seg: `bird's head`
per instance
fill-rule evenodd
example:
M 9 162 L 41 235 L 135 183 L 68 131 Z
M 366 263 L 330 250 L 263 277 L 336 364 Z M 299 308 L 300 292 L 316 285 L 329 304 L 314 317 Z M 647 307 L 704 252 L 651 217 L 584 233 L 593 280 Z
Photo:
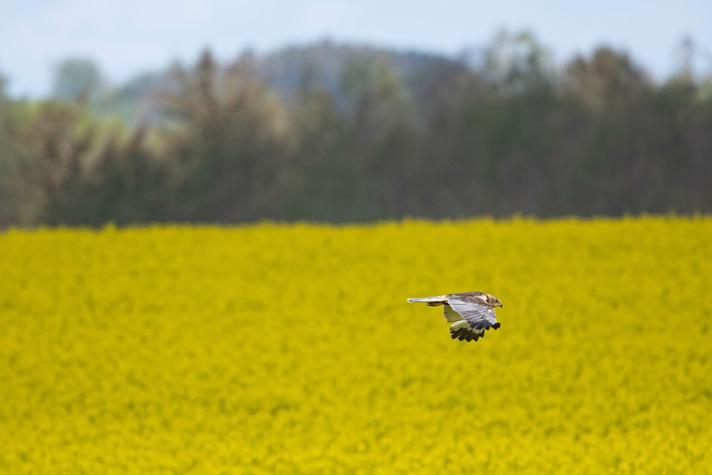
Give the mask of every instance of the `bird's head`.
M 499 300 L 498 298 L 494 296 L 489 294 L 485 294 L 486 302 L 487 305 L 491 307 L 503 307 L 503 305 Z

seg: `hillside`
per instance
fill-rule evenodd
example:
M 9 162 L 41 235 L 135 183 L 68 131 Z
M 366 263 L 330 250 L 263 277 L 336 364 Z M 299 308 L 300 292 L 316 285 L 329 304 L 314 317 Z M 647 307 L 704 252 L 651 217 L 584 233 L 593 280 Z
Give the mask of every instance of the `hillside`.
M 350 65 L 383 62 L 393 69 L 411 94 L 417 99 L 424 99 L 428 86 L 425 82 L 430 71 L 438 71 L 442 74 L 455 75 L 465 73 L 467 65 L 457 59 L 435 54 L 416 51 L 406 51 L 362 45 L 325 41 L 317 43 L 286 47 L 262 54 L 244 53 L 241 58 L 250 62 L 261 79 L 286 100 L 291 100 L 300 89 L 307 86 L 325 91 L 343 106 L 346 100 L 343 90 L 343 81 Z M 176 89 L 174 72 L 186 66 L 173 64 L 163 70 L 143 72 L 122 84 L 114 86 L 109 93 L 92 105 L 95 112 L 103 116 L 118 116 L 132 124 L 144 121 L 162 120 L 160 98 L 163 93 Z M 227 69 L 228 63 L 221 66 Z

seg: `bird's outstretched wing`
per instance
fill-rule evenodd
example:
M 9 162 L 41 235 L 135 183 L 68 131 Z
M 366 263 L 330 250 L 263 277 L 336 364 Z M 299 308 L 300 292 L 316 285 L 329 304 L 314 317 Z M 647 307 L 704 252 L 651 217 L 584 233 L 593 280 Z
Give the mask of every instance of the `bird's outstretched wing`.
M 464 296 L 452 295 L 448 296 L 447 303 L 444 307 L 444 315 L 447 321 L 452 323 L 450 327 L 451 338 L 463 341 L 476 341 L 480 338 L 484 337 L 486 331 L 491 328 L 496 329 L 501 326 L 496 320 L 495 312 L 493 308 L 481 304 L 474 300 Z
M 475 300 L 467 296 L 449 295 L 446 303 L 458 314 L 474 328 L 479 329 L 487 329 L 492 327 L 499 326 L 497 321 L 495 312 L 493 308 L 482 304 Z

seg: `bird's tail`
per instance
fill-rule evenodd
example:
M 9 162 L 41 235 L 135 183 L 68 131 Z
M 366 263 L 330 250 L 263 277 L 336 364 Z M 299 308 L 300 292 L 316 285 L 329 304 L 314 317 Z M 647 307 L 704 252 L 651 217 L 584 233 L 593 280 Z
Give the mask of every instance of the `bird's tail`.
M 415 298 L 409 298 L 406 300 L 410 303 L 422 302 L 432 306 L 433 305 L 438 305 L 446 302 L 448 296 L 444 295 L 438 296 L 425 297 Z

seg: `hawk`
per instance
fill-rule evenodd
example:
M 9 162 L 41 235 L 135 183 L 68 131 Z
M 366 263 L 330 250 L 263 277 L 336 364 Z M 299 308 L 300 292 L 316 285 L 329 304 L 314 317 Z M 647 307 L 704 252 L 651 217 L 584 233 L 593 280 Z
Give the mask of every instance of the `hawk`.
M 491 328 L 497 330 L 501 325 L 497 322 L 494 308 L 503 306 L 499 299 L 487 293 L 475 291 L 471 292 L 454 293 L 437 296 L 416 298 L 408 298 L 408 303 L 423 302 L 430 306 L 443 306 L 445 319 L 450 323 L 450 332 L 452 340 L 456 338 L 461 341 L 475 341 L 484 336 L 485 332 Z

